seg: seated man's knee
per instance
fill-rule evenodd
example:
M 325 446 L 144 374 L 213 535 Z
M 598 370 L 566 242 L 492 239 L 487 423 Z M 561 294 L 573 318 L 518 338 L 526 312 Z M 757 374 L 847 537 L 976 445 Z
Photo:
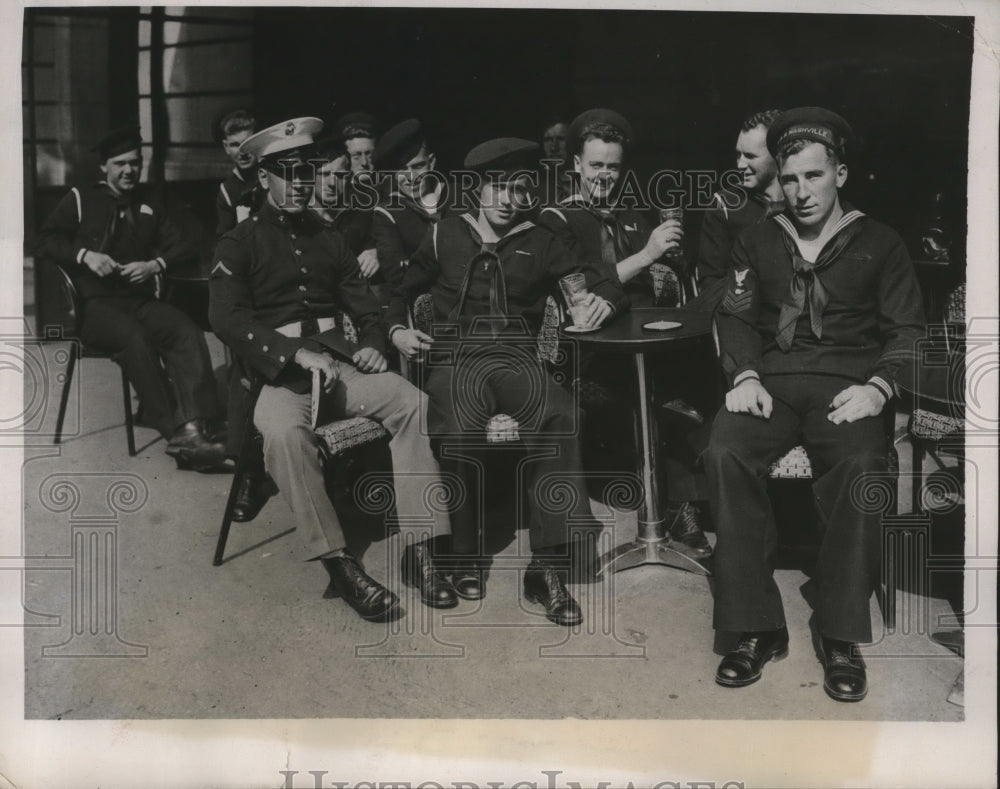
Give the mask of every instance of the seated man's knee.
M 885 453 L 879 453 L 878 451 L 870 450 L 846 454 L 839 459 L 838 465 L 845 466 L 859 474 L 884 472 L 888 470 L 888 459 Z
M 742 415 L 734 415 L 723 409 L 715 418 L 702 459 L 706 470 L 713 469 L 720 470 L 732 464 L 738 464 L 749 467 L 759 474 L 763 474 L 765 466 L 763 459 L 752 448 L 745 439 L 746 433 L 745 425 L 740 425 Z
M 126 356 L 157 356 L 157 352 L 154 344 L 151 338 L 146 335 L 140 328 L 129 335 L 127 339 L 123 342 L 120 348 L 114 350 L 121 355 Z
M 421 390 L 404 378 L 394 373 L 385 373 L 393 377 L 396 388 L 396 396 L 397 408 L 400 413 L 411 416 L 426 416 L 428 408 L 428 396 Z
M 308 414 L 296 408 L 288 407 L 280 401 L 262 398 L 258 403 L 254 416 L 254 423 L 264 439 L 265 453 L 270 446 L 280 445 L 305 447 L 316 443 L 315 434 L 309 422 Z

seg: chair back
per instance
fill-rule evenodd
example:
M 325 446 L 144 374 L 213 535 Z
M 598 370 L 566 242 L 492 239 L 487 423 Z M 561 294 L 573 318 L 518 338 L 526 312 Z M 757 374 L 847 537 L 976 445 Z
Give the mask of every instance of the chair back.
M 966 321 L 966 282 L 963 281 L 954 287 L 947 296 L 944 312 L 945 322 L 964 325 Z
M 345 339 L 350 343 L 356 345 L 358 342 L 358 333 L 353 321 L 347 313 L 339 310 L 336 317 L 340 320 Z
M 684 306 L 689 299 L 698 295 L 698 289 L 696 281 L 692 275 L 686 274 L 682 277 L 670 266 L 661 262 L 656 262 L 651 265 L 649 269 L 652 276 L 657 306 L 668 307 L 675 307 Z
M 83 302 L 76 287 L 68 273 L 60 266 L 54 266 L 58 273 L 58 279 L 65 308 L 70 319 L 72 327 L 72 336 L 78 339 L 82 320 L 82 306 Z

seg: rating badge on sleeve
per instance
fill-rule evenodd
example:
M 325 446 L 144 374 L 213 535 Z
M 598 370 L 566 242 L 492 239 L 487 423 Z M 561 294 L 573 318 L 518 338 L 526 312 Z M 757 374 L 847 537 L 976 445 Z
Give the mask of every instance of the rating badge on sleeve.
M 750 268 L 740 271 L 734 271 L 734 282 L 728 290 L 722 304 L 723 310 L 730 314 L 739 314 L 749 309 L 753 299 L 753 290 L 747 286 L 746 281 Z

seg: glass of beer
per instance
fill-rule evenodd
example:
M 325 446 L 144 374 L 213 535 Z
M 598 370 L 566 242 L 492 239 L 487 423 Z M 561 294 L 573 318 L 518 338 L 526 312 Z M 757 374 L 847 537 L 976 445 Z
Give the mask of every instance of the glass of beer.
M 585 324 L 586 310 L 586 301 L 589 294 L 586 285 L 586 276 L 582 273 L 574 273 L 562 277 L 559 281 L 560 288 L 575 326 L 582 328 Z
M 661 208 L 658 213 L 661 225 L 668 222 L 676 224 L 683 235 L 683 209 L 678 207 L 676 208 Z M 683 257 L 684 252 L 683 247 L 683 242 L 681 239 L 676 247 L 665 252 L 664 257 L 673 259 Z

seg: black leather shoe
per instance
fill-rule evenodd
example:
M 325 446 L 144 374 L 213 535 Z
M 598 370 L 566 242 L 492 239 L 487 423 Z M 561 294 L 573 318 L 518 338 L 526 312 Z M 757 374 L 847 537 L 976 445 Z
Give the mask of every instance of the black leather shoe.
M 208 471 L 222 466 L 225 462 L 225 445 L 220 441 L 211 440 L 206 434 L 205 419 L 194 419 L 176 429 L 166 448 L 166 453 L 174 458 L 180 470 Z
M 453 586 L 458 597 L 467 600 L 479 600 L 485 597 L 485 580 L 482 568 L 473 566 L 457 567 L 452 571 L 451 580 Z
M 403 556 L 401 564 L 401 576 L 404 583 L 419 590 L 422 602 L 432 608 L 452 608 L 458 604 L 458 597 L 452 584 L 434 565 L 429 547 L 424 543 L 419 543 L 407 549 Z
M 787 656 L 789 643 L 787 628 L 771 631 L 747 632 L 741 635 L 737 647 L 726 655 L 720 663 L 715 678 L 718 684 L 727 687 L 742 687 L 752 684 L 760 678 L 763 665 L 770 660 L 778 661 Z
M 691 427 L 702 426 L 705 420 L 703 415 L 695 408 L 682 399 L 677 398 L 661 404 L 661 414 L 665 417 L 680 420 L 678 421 L 689 423 Z
M 262 472 L 245 472 L 238 489 L 232 517 L 233 521 L 240 522 L 246 522 L 254 520 L 274 492 L 273 484 L 267 474 Z
M 574 626 L 580 624 L 583 620 L 582 612 L 579 605 L 566 588 L 565 581 L 565 571 L 559 570 L 551 564 L 533 561 L 525 572 L 523 582 L 524 597 L 530 602 L 537 603 L 545 607 L 546 617 L 555 624 L 565 626 Z
M 856 644 L 823 637 L 821 640 L 824 669 L 824 690 L 833 699 L 846 702 L 856 702 L 865 698 L 868 689 L 865 665 Z
M 208 420 L 204 420 L 204 432 L 207 438 L 213 442 L 219 442 L 225 444 L 228 438 L 228 425 L 226 419 L 212 419 Z
M 695 560 L 706 559 L 712 556 L 713 551 L 699 523 L 699 512 L 689 501 L 678 506 L 671 505 L 668 509 L 665 518 L 667 529 L 672 541 L 671 547 Z
M 320 559 L 329 574 L 334 587 L 341 597 L 366 621 L 390 621 L 399 611 L 399 601 L 396 595 L 368 575 L 354 556 L 345 552 L 342 556 Z

